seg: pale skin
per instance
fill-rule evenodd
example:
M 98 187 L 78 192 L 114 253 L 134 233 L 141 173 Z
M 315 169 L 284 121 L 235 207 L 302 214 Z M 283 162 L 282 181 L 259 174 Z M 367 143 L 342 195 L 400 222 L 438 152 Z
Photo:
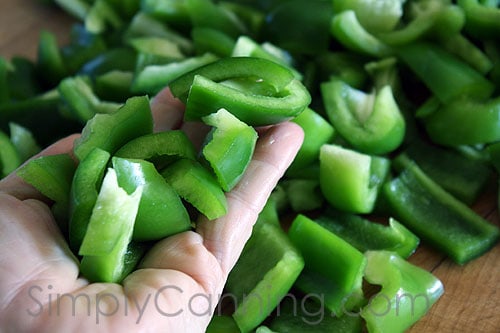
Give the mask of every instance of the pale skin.
M 96 283 L 91 284 L 79 275 L 78 264 L 56 225 L 45 198 L 13 173 L 0 182 L 0 300 L 0 327 L 7 332 L 74 332 L 204 332 L 223 289 L 228 274 L 236 262 L 260 212 L 273 189 L 295 156 L 302 142 L 303 132 L 296 124 L 286 122 L 259 130 L 259 138 L 253 159 L 241 181 L 227 196 L 229 213 L 215 221 L 200 220 L 195 230 L 179 234 L 160 241 L 147 253 L 138 270 L 129 275 L 122 284 Z M 202 138 L 204 132 L 198 125 L 182 124 L 182 108 L 166 88 L 151 101 L 156 131 L 182 127 L 196 143 Z M 40 154 L 45 155 L 70 152 L 77 134 L 63 139 L 46 149 Z

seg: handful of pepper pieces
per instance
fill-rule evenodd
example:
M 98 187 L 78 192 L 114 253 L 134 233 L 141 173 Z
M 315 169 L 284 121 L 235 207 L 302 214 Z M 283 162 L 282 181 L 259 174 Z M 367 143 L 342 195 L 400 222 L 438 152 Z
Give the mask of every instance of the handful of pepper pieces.
M 217 1 L 205 0 L 169 1 L 55 0 L 57 4 L 82 22 L 73 28 L 69 45 L 59 47 L 49 31 L 41 34 L 37 61 L 32 63 L 24 59 L 0 60 L 0 167 L 4 177 L 44 145 L 79 128 L 83 134 L 73 147 L 78 166 L 66 155 L 45 156 L 27 163 L 16 172 L 54 202 L 52 209 L 60 227 L 81 263 L 81 274 L 89 280 L 118 283 L 131 272 L 154 241 L 190 229 L 200 214 L 211 220 L 226 214 L 225 193 L 236 185 L 251 159 L 257 136 L 254 128 L 290 120 L 302 126 L 305 136 L 301 150 L 260 215 L 252 235 L 228 279 L 226 290 L 240 300 L 228 315 L 214 317 L 208 332 L 281 332 L 316 328 L 321 331 L 361 332 L 403 332 L 419 320 L 445 291 L 437 277 L 405 260 L 423 240 L 462 266 L 489 250 L 500 239 L 500 229 L 475 213 L 470 206 L 500 169 L 500 103 L 497 96 L 500 83 L 500 8 L 497 2 L 430 0 L 331 0 Z M 198 152 L 183 131 L 154 132 L 149 99 L 166 86 L 186 105 L 185 121 L 201 121 L 212 129 Z M 333 315 L 316 324 L 298 320 L 286 297 L 291 292 L 310 306 L 323 306 Z M 53 120 L 54 128 L 39 128 L 40 117 Z M 309 295 L 322 295 L 323 305 L 311 300 Z M 388 218 L 389 224 L 376 222 L 375 215 Z M 380 290 L 370 294 L 368 286 L 381 286 Z

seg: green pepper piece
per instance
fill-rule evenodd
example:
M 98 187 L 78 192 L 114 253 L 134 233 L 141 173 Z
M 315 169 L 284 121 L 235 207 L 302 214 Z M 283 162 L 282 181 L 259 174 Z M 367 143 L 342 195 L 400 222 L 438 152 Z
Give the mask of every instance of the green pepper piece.
M 286 192 L 288 201 L 292 210 L 296 212 L 312 211 L 321 207 L 324 201 L 324 197 L 321 192 L 318 179 L 292 179 L 283 180 L 282 184 Z
M 131 87 L 133 83 L 134 76 L 133 72 L 118 70 L 112 70 L 108 72 L 95 77 L 95 81 L 94 90 L 96 95 L 100 98 L 109 101 L 120 102 L 133 96 L 134 95 L 131 91 Z
M 414 160 L 425 173 L 444 189 L 457 198 L 469 205 L 473 203 L 480 195 L 485 187 L 491 179 L 492 172 L 486 162 L 470 158 L 455 150 L 447 149 L 421 141 L 414 142 L 404 151 L 410 159 Z
M 287 120 L 301 113 L 310 103 L 310 96 L 306 88 L 298 80 L 294 80 L 279 93 L 278 96 L 271 96 L 257 95 L 228 86 L 216 83 L 202 76 L 197 75 L 194 80 L 186 106 L 185 120 L 196 120 L 216 111 L 221 108 L 225 108 L 235 115 L 238 119 L 252 126 L 260 126 L 273 124 Z M 258 80 L 254 82 L 258 85 Z
M 219 183 L 224 191 L 229 191 L 236 185 L 243 175 L 252 158 L 258 136 L 256 131 L 251 127 L 240 121 L 230 113 L 224 109 L 220 109 L 217 113 L 212 114 L 203 118 L 203 121 L 208 125 L 213 126 L 213 128 L 207 137 L 208 141 L 202 151 L 203 157 L 208 161 L 216 176 Z
M 46 81 L 53 86 L 59 83 L 59 81 L 67 75 L 67 70 L 62 57 L 60 49 L 59 49 L 55 35 L 47 31 L 42 31 L 39 38 L 37 58 L 37 69 L 45 81 Z
M 391 48 L 371 34 L 362 26 L 358 20 L 354 11 L 352 10 L 348 10 L 335 14 L 331 22 L 331 26 L 330 30 L 333 36 L 343 45 L 348 49 L 372 56 L 379 57 L 384 57 L 390 55 L 392 52 Z
M 89 82 L 83 77 L 67 77 L 60 82 L 58 89 L 62 100 L 76 119 L 84 123 L 98 113 L 108 113 L 113 112 L 120 107 L 120 104 L 100 102 L 100 99 L 95 94 Z
M 397 54 L 412 70 L 442 103 L 449 103 L 462 96 L 466 96 L 474 98 L 482 99 L 490 97 L 494 90 L 494 85 L 482 75 L 470 66 L 453 55 L 447 52 L 436 44 L 424 42 L 417 42 L 397 47 Z
M 76 168 L 75 163 L 71 157 L 67 154 L 58 154 L 39 157 L 30 161 L 17 171 L 17 175 L 25 181 L 33 186 L 42 194 L 54 202 L 51 209 L 61 230 L 63 235 L 67 235 L 68 229 L 69 205 L 70 192 L 72 179 Z
M 112 159 L 113 167 L 116 172 L 118 183 L 127 193 L 135 192 L 138 188 L 142 188 L 142 194 L 135 222 L 132 239 L 138 241 L 143 241 L 156 240 L 191 229 L 191 223 L 189 215 L 179 196 L 172 186 L 169 185 L 156 169 L 152 163 L 142 160 L 137 160 L 114 157 Z
M 195 49 L 198 54 L 212 53 L 220 57 L 230 57 L 235 44 L 235 40 L 223 32 L 212 28 L 202 27 L 197 27 L 192 29 L 191 33 L 191 37 L 193 41 Z
M 322 192 L 328 202 L 338 209 L 355 213 L 368 213 L 372 211 L 382 185 L 389 172 L 390 165 L 390 161 L 386 158 L 364 154 L 332 144 L 324 144 L 321 149 L 319 158 L 320 162 L 320 184 Z
M 87 226 L 91 217 L 94 206 L 95 206 L 110 156 L 108 152 L 98 148 L 95 148 L 80 162 L 73 177 L 70 194 L 70 201 L 69 242 L 71 249 L 77 254 L 87 230 Z
M 224 193 L 217 180 L 208 170 L 195 160 L 181 159 L 162 170 L 161 174 L 180 196 L 185 200 L 190 203 L 201 213 L 206 216 L 210 221 L 226 214 L 227 210 L 227 202 Z
M 133 194 L 129 195 L 123 189 L 119 187 L 115 171 L 109 168 L 106 174 L 84 238 L 79 253 L 83 256 L 80 267 L 82 274 L 92 282 L 120 282 L 125 266 L 125 259 L 129 244 L 131 241 L 135 220 L 142 194 L 142 187 L 138 188 Z
M 196 151 L 192 143 L 183 131 L 179 130 L 166 131 L 143 135 L 131 140 L 121 147 L 115 154 L 115 156 L 125 158 L 146 160 L 152 162 L 160 170 L 170 163 L 183 158 L 194 160 L 196 159 Z
M 26 128 L 15 123 L 9 123 L 10 133 L 10 140 L 16 149 L 22 162 L 25 161 L 37 153 L 41 150 L 30 130 Z
M 357 53 L 345 51 L 337 51 L 333 52 L 328 52 L 321 54 L 315 58 L 315 63 L 318 68 L 318 81 L 322 82 L 330 80 L 333 75 L 352 87 L 360 89 L 365 86 L 368 77 L 364 67 L 367 60 L 365 57 Z
M 321 295 L 310 294 L 300 298 L 285 297 L 283 301 L 278 306 L 277 315 L 269 322 L 269 328 L 273 331 L 264 331 L 261 333 L 272 332 L 295 332 L 320 333 L 324 332 L 335 333 L 361 333 L 363 328 L 362 318 L 359 316 L 351 316 L 347 315 L 341 316 L 334 316 L 327 312 L 326 313 Z
M 400 159 L 405 168 L 398 176 L 385 184 L 383 188 L 383 192 L 396 218 L 423 240 L 446 254 L 454 261 L 459 264 L 463 264 L 481 255 L 495 244 L 500 237 L 500 229 L 485 220 L 463 203 L 444 190 L 427 176 L 414 162 Z
M 406 0 L 386 0 L 382 1 L 360 0 L 337 0 L 333 2 L 333 8 L 335 13 L 339 13 L 348 10 L 353 10 L 361 25 L 368 31 L 374 33 L 388 31 L 392 31 L 399 23 L 403 15 L 403 5 Z
M 403 141 L 406 128 L 405 120 L 393 96 L 392 89 L 389 85 L 382 87 L 379 91 L 368 94 L 356 89 L 337 79 L 333 79 L 321 84 L 321 91 L 327 114 L 334 127 L 347 142 L 360 151 L 371 154 L 383 154 L 395 150 Z
M 124 25 L 124 21 L 116 11 L 111 4 L 108 3 L 108 0 L 95 0 L 85 16 L 85 28 L 90 32 L 97 34 L 101 34 L 105 32 L 108 26 L 114 29 L 120 29 Z
M 408 258 L 416 249 L 419 243 L 419 238 L 409 230 L 393 218 L 389 218 L 389 225 L 387 226 L 379 223 L 373 222 L 361 216 L 332 209 L 328 209 L 325 213 L 318 217 L 314 221 L 326 229 L 334 233 L 345 240 L 354 247 L 363 253 L 369 250 L 386 250 L 395 252 L 403 258 Z
M 334 137 L 335 131 L 332 125 L 324 118 L 321 115 L 309 108 L 306 108 L 302 113 L 293 119 L 293 122 L 297 123 L 304 131 L 304 140 L 301 147 L 298 152 L 288 171 L 291 172 L 301 169 L 309 165 L 318 160 L 320 148 L 324 144 L 330 143 Z
M 188 10 L 187 3 L 185 0 L 141 0 L 141 11 L 163 21 L 169 24 L 177 27 L 181 29 L 191 26 L 191 23 Z
M 152 133 L 153 126 L 153 122 L 148 98 L 146 96 L 129 98 L 124 105 L 115 112 L 110 114 L 97 114 L 91 119 L 87 123 L 83 129 L 81 137 L 75 141 L 74 148 L 74 153 L 81 162 L 89 152 L 96 147 L 98 147 L 113 154 L 122 146 L 129 141 L 139 136 Z
M 209 53 L 196 57 L 191 57 L 184 60 L 176 61 L 161 65 L 162 64 L 149 65 L 137 72 L 134 78 L 131 89 L 134 92 L 141 92 L 155 94 L 168 85 L 177 78 L 201 66 L 212 63 L 219 59 L 218 57 L 210 53 Z
M 482 74 L 487 75 L 492 69 L 494 65 L 488 56 L 477 46 L 470 40 L 463 35 L 458 33 L 452 36 L 448 36 L 442 40 L 443 45 L 445 49 L 449 52 L 454 53 L 461 59 L 467 63 Z
M 262 223 L 254 227 L 252 235 L 246 244 L 239 259 L 229 275 L 226 286 L 228 291 L 238 303 L 233 316 L 241 332 L 249 332 L 257 327 L 271 312 L 288 292 L 304 267 L 304 261 L 300 254 L 280 227 L 269 223 Z
M 140 187 L 133 193 L 129 195 L 124 189 L 119 186 L 117 175 L 114 169 L 108 168 L 105 175 L 94 207 L 87 228 L 86 232 L 79 250 L 79 254 L 85 256 L 104 256 L 113 253 L 113 249 L 125 253 L 126 247 L 131 240 L 134 224 L 139 207 L 143 189 Z
M 450 146 L 482 144 L 495 142 L 500 140 L 500 98 L 496 97 L 483 102 L 468 98 L 459 98 L 442 105 L 432 112 L 428 112 L 422 119 L 428 134 L 435 143 Z
M 4 132 L 0 131 L 0 171 L 1 171 L 0 175 L 0 179 L 8 175 L 21 165 L 22 160 L 19 153 L 15 146 L 12 142 L 10 138 Z
M 128 43 L 139 53 L 150 54 L 154 55 L 178 60 L 185 58 L 181 51 L 179 47 L 176 43 L 165 38 L 159 37 L 136 37 L 128 40 Z
M 466 26 L 466 31 L 474 35 L 474 36 L 487 39 L 498 36 L 498 29 L 500 29 L 500 8 L 498 8 L 498 4 L 489 7 L 484 1 L 472 0 L 458 0 L 457 3 L 465 12 L 467 21 Z
M 185 6 L 192 23 L 194 27 L 209 27 L 221 31 L 234 38 L 242 34 L 246 33 L 247 29 L 237 16 L 223 7 L 211 0 L 185 0 Z
M 361 317 L 365 320 L 368 332 L 403 332 L 411 326 L 427 313 L 435 302 L 440 298 L 444 291 L 441 281 L 425 270 L 408 262 L 391 252 L 387 251 L 367 251 L 365 255 L 367 262 L 365 273 L 365 279 L 370 283 L 383 286 L 381 291 L 372 297 L 369 303 L 361 310 Z
M 349 311 L 360 304 L 362 297 L 362 283 L 363 271 L 367 262 L 363 254 L 341 238 L 332 233 L 304 215 L 299 214 L 294 220 L 288 232 L 291 241 L 299 250 L 304 257 L 305 265 L 304 270 L 296 281 L 296 286 L 307 294 L 323 295 L 326 307 L 335 315 L 341 317 L 345 311 Z

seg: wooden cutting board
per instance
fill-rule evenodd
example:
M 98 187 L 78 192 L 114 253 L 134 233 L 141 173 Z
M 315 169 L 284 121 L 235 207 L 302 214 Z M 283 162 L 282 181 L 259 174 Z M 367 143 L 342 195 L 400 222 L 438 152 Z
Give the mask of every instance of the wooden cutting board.
M 410 259 L 410 261 L 432 272 L 444 283 L 445 293 L 424 318 L 411 328 L 410 332 L 414 333 L 427 332 L 453 332 L 496 333 L 500 332 L 500 244 L 496 245 L 490 252 L 464 266 L 458 266 L 441 254 L 423 245 L 418 250 Z M 1 0 L 0 9 L 0 55 L 9 58 L 15 55 L 27 56 L 34 59 L 36 53 L 39 33 L 41 29 L 46 29 L 56 34 L 62 46 L 68 38 L 68 28 L 73 20 L 56 8 L 39 4 L 37 0 Z M 497 190 L 496 181 L 492 180 L 494 184 L 474 207 L 477 212 L 493 223 L 500 225 L 497 208 Z

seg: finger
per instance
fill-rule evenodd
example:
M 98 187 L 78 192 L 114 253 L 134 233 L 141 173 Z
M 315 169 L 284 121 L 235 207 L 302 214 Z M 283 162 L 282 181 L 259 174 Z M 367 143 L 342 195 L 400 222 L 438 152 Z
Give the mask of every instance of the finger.
M 227 193 L 228 205 L 228 213 L 215 221 L 201 220 L 197 227 L 197 232 L 204 238 L 204 244 L 210 252 L 212 252 L 221 265 L 223 272 L 226 276 L 236 262 L 246 242 L 251 234 L 252 228 L 260 212 L 268 199 L 270 194 L 296 155 L 303 141 L 303 131 L 299 126 L 293 123 L 287 122 L 275 126 L 269 129 L 259 140 L 252 160 L 243 177 L 231 192 Z
M 180 128 L 184 113 L 184 106 L 182 102 L 174 97 L 168 87 L 160 91 L 151 101 L 151 109 L 154 122 L 154 131 L 157 132 Z
M 47 202 L 47 198 L 43 196 L 40 192 L 20 178 L 15 171 L 0 181 L 0 191 L 11 195 L 19 199 L 19 200 L 34 199 Z M 46 148 L 28 160 L 23 165 L 27 163 L 31 160 L 43 156 L 54 155 L 67 153 L 72 155 L 73 145 L 75 139 L 79 137 L 79 134 L 74 134 L 60 140 Z

